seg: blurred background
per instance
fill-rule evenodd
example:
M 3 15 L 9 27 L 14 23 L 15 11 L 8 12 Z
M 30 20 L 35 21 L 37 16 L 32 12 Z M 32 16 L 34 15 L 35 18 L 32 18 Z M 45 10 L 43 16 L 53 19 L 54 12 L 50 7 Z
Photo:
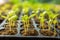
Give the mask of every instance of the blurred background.
M 20 0 L 23 1 L 27 1 L 33 3 L 51 3 L 56 4 L 60 4 L 60 0 Z
M 45 6 L 45 8 L 49 7 L 47 8 L 51 7 L 49 8 L 53 7 L 54 10 L 54 7 L 58 9 L 60 9 L 60 0 L 21 0 L 19 1 L 21 4 L 22 5 L 28 6 L 27 5 L 31 6 L 32 3 L 32 7 L 34 5 L 37 7 L 39 4 L 40 8 L 42 7 L 43 9 Z M 17 3 L 18 0 L 13 0 L 14 3 Z

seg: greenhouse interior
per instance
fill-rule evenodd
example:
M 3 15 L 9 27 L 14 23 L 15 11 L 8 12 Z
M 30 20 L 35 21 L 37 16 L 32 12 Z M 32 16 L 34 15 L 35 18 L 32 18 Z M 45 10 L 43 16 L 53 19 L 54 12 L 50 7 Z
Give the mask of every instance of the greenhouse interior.
M 60 0 L 0 0 L 0 36 L 3 37 L 3 36 L 6 37 L 47 37 L 52 38 L 50 37 L 56 38 L 60 38 Z

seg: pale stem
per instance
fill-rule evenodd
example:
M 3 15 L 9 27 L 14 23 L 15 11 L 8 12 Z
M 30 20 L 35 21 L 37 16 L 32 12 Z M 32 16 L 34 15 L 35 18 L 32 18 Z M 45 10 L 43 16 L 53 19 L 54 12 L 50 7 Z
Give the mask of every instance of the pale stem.
M 11 27 L 12 21 L 10 19 L 9 24 L 10 30 L 11 32 Z
M 24 22 L 24 29 L 26 33 L 26 22 Z

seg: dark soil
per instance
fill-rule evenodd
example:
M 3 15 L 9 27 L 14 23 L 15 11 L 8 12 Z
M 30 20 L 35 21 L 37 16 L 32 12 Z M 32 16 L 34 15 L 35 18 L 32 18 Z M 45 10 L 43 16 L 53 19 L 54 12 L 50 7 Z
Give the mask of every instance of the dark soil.
M 55 35 L 54 34 L 54 32 L 50 30 L 40 30 L 40 33 L 45 36 L 51 36 L 56 36 L 57 34 L 57 32 L 55 32 Z
M 38 32 L 34 29 L 30 30 L 27 30 L 25 33 L 25 30 L 21 30 L 21 32 L 20 33 L 24 36 L 37 36 L 38 34 Z

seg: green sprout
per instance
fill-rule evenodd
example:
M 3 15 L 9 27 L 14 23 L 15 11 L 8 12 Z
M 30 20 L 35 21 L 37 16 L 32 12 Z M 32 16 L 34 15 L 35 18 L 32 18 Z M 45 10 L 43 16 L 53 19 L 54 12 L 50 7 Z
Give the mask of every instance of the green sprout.
M 12 12 L 10 12 L 7 16 L 8 18 L 6 19 L 10 22 L 8 22 L 10 27 L 10 30 L 11 32 L 11 28 L 15 26 L 12 24 L 15 24 L 16 20 L 17 22 L 18 17 L 15 13 L 14 11 Z
M 15 15 L 11 17 L 7 20 L 11 20 L 16 21 L 18 17 L 19 16 Z
M 41 13 L 39 17 L 38 17 L 40 21 L 41 24 L 40 24 L 44 30 L 44 26 L 45 18 L 44 17 L 46 13 L 46 11 L 42 12 L 44 13 Z
M 60 14 L 54 14 L 53 17 L 54 21 L 53 19 L 54 28 L 54 32 L 57 32 L 56 31 L 55 28 L 56 30 L 55 25 L 59 22 L 57 20 L 57 16 Z M 54 34 L 55 34 L 56 33 L 54 33 Z
M 22 16 L 22 21 L 24 24 L 25 31 L 28 30 L 29 26 L 29 19 L 30 19 L 36 15 L 37 14 L 33 14 L 29 16 L 27 15 Z
M 15 13 L 14 11 L 10 11 L 10 13 L 9 11 L 7 16 L 3 16 L 2 13 L 0 16 L 3 18 L 8 20 L 8 23 L 10 27 L 10 32 L 11 30 L 11 28 L 14 27 L 16 20 L 17 22 L 18 17 Z
M 54 15 L 51 11 L 47 11 L 47 13 L 49 17 L 48 25 L 49 27 L 49 31 L 51 28 L 53 16 Z
M 47 12 L 49 13 L 47 13 L 49 17 L 48 25 L 51 26 L 53 21 L 59 14 L 54 14 L 50 11 Z M 57 20 L 56 18 L 55 23 Z M 50 26 L 49 29 L 50 31 Z
M 49 29 L 49 31 L 52 24 L 53 22 L 54 26 L 54 35 L 56 31 L 55 26 L 56 25 L 58 21 L 57 20 L 57 16 L 60 14 L 54 14 L 50 11 L 49 10 L 47 14 L 49 15 L 49 19 L 48 23 Z

